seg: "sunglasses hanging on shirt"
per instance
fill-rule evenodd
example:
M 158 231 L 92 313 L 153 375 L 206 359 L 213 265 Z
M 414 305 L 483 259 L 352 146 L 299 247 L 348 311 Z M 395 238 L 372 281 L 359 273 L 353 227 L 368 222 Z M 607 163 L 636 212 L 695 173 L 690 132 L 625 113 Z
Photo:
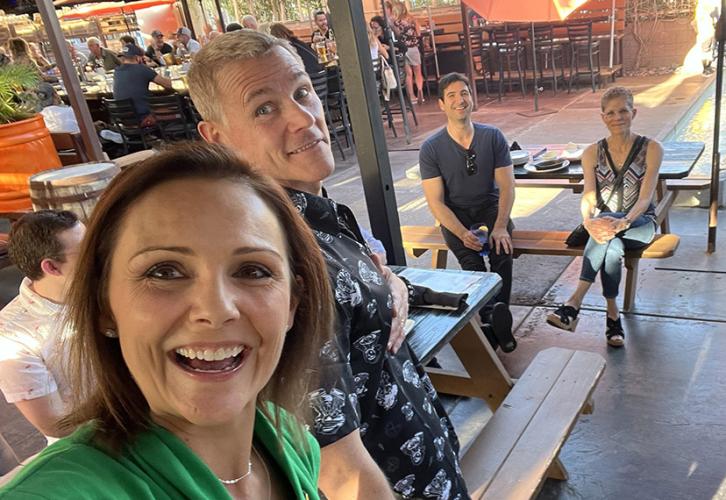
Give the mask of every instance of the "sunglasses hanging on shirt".
M 475 162 L 476 156 L 476 152 L 471 148 L 467 150 L 466 163 L 466 170 L 468 175 L 471 176 L 476 174 L 478 170 L 477 166 Z

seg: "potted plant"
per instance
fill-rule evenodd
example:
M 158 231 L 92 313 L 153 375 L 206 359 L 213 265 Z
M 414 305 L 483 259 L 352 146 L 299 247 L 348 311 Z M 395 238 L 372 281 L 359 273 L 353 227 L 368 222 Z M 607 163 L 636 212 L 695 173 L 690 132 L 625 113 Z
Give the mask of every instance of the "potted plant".
M 7 64 L 0 66 L 0 211 L 10 211 L 32 208 L 28 190 L 28 178 L 37 172 L 60 167 L 61 163 L 49 132 L 41 114 L 37 112 L 37 97 L 34 91 L 40 81 L 40 76 L 35 68 L 26 65 Z

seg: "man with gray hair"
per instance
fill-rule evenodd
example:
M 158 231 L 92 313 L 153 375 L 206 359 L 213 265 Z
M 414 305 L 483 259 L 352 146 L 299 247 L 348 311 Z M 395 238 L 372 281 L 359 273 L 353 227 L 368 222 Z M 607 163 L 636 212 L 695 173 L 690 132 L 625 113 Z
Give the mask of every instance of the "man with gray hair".
M 201 50 L 188 73 L 191 97 L 203 118 L 198 131 L 207 142 L 225 144 L 259 172 L 271 176 L 283 186 L 315 234 L 328 268 L 337 312 L 335 340 L 319 348 L 320 387 L 308 395 L 311 412 L 311 429 L 322 447 L 319 487 L 329 499 L 391 499 L 391 488 L 403 498 L 468 498 L 458 462 L 458 440 L 431 382 L 405 340 L 403 329 L 408 310 L 407 286 L 371 252 L 350 209 L 326 197 L 321 185 L 335 167 L 323 109 L 297 52 L 285 41 L 249 29 L 222 35 Z
M 252 15 L 247 14 L 243 17 L 241 21 L 242 25 L 242 27 L 248 29 L 256 31 L 258 30 L 258 24 L 256 18 Z
M 110 71 L 121 65 L 120 59 L 112 52 L 101 46 L 101 41 L 95 37 L 89 37 L 87 40 L 87 45 L 91 54 L 88 59 L 88 64 L 92 65 L 94 68 L 101 67 L 106 71 Z

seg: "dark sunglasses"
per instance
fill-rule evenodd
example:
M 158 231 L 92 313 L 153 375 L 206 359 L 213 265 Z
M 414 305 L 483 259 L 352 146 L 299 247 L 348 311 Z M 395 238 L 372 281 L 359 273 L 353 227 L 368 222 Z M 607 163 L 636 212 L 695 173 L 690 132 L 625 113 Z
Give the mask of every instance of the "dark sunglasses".
M 471 176 L 476 174 L 478 170 L 477 166 L 475 162 L 476 156 L 476 152 L 472 149 L 468 149 L 466 159 L 466 170 L 468 175 Z

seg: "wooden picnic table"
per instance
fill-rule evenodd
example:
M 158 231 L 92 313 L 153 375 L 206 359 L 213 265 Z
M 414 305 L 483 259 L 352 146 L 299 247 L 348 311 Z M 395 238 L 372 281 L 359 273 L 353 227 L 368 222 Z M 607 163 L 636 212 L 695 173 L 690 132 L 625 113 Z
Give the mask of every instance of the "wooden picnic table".
M 662 143 L 664 151 L 663 159 L 659 173 L 659 181 L 656 193 L 656 218 L 664 234 L 670 232 L 668 213 L 678 194 L 678 188 L 669 188 L 665 181 L 681 179 L 687 177 L 703 153 L 705 146 L 704 142 L 688 142 L 668 141 Z M 531 172 L 523 166 L 516 166 L 514 170 L 516 185 L 522 187 L 569 188 L 576 192 L 582 192 L 583 171 L 581 161 L 570 161 L 569 167 L 553 172 Z M 560 152 L 566 149 L 566 144 L 540 144 L 538 145 L 528 145 L 523 148 L 533 155 L 546 147 L 548 151 Z
M 459 313 L 444 310 L 412 307 L 409 311 L 409 318 L 416 322 L 406 340 L 423 365 L 428 363 L 444 345 L 450 343 L 467 372 L 465 373 L 427 367 L 427 371 L 438 392 L 484 399 L 492 409 L 496 409 L 508 394 L 512 386 L 512 380 L 480 328 L 478 322 L 478 312 L 501 288 L 501 279 L 498 274 L 455 270 L 433 270 L 392 266 L 393 271 L 407 278 L 410 282 L 441 291 L 469 294 L 466 309 Z

